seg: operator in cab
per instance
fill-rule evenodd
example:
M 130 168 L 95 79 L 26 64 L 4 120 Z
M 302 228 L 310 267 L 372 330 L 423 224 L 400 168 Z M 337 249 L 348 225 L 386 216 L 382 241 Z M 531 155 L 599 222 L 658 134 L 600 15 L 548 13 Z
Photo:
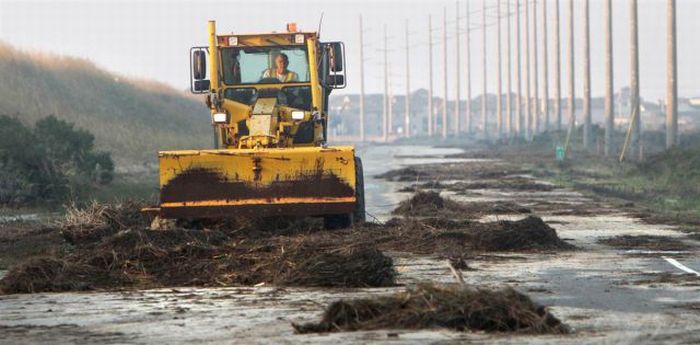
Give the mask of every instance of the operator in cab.
M 261 80 L 268 78 L 274 78 L 278 79 L 282 83 L 290 82 L 294 82 L 298 81 L 298 74 L 292 71 L 288 70 L 289 60 L 287 54 L 281 53 L 276 56 L 275 61 L 275 68 L 271 68 L 264 71 Z

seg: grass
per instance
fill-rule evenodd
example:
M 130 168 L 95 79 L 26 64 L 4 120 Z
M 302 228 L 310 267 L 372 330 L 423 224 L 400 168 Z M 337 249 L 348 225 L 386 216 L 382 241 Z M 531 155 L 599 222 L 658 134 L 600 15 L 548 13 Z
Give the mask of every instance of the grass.
M 651 216 L 647 219 L 676 223 L 698 224 L 700 220 L 700 155 L 700 140 L 697 135 L 687 135 L 681 146 L 668 150 L 664 149 L 657 133 L 645 133 L 644 137 L 648 138 L 643 145 L 648 153 L 644 162 L 627 161 L 620 163 L 616 157 L 606 158 L 577 146 L 573 147 L 571 158 L 563 162 L 555 162 L 553 149 L 556 135 L 549 137 L 538 137 L 533 143 L 517 146 L 500 146 L 496 151 L 505 158 L 523 162 L 532 166 L 537 174 L 561 186 L 574 188 L 600 197 L 633 203 L 644 208 Z M 580 139 L 580 132 L 571 141 L 577 143 Z
M 50 204 L 45 204 L 14 208 L 16 207 L 0 207 L 0 228 L 1 230 L 3 220 L 17 219 L 29 217 L 28 219 L 42 222 L 53 221 L 57 217 L 63 214 L 67 205 L 74 203 L 78 205 L 86 205 L 92 202 L 107 203 L 117 203 L 127 200 L 136 200 L 141 201 L 149 205 L 158 205 L 159 185 L 157 172 L 149 172 L 147 173 L 117 173 L 110 184 L 97 187 L 79 200 L 70 200 L 64 203 Z
M 158 150 L 209 147 L 211 138 L 210 122 L 207 110 L 202 101 L 163 84 L 128 79 L 101 70 L 88 60 L 45 54 L 31 53 L 18 50 L 0 42 L 0 75 L 4 76 L 0 87 L 0 113 L 17 118 L 29 126 L 37 120 L 52 114 L 61 119 L 71 122 L 95 135 L 97 149 L 110 152 L 117 163 L 118 170 L 136 170 L 155 165 Z
M 114 179 L 109 185 L 103 186 L 93 192 L 87 199 L 94 200 L 101 202 L 111 202 L 117 200 L 133 199 L 138 200 L 142 200 L 155 203 L 158 198 L 159 190 L 158 175 L 155 173 L 131 174 L 117 174 Z

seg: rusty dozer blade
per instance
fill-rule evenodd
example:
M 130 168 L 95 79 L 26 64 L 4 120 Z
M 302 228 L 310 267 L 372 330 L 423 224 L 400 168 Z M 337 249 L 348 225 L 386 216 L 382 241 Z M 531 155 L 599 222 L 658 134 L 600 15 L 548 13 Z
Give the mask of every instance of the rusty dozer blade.
M 356 186 L 354 151 L 352 147 L 298 147 L 294 148 L 164 151 L 159 153 L 160 173 L 160 217 L 165 218 L 177 218 L 190 219 L 235 217 L 240 215 L 260 217 L 285 215 L 296 216 L 317 216 L 353 213 L 356 200 L 355 190 Z

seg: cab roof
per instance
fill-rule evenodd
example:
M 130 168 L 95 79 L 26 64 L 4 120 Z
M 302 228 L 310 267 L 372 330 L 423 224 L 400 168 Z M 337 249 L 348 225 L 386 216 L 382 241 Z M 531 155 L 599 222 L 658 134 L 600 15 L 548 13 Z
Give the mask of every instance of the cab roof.
M 307 39 L 312 38 L 318 38 L 317 32 L 285 32 L 279 33 L 273 32 L 271 33 L 258 33 L 240 34 L 234 33 L 219 35 L 217 35 L 217 42 L 220 47 L 235 46 L 267 46 L 290 45 L 304 45 Z M 303 36 L 303 40 L 299 40 L 299 36 Z

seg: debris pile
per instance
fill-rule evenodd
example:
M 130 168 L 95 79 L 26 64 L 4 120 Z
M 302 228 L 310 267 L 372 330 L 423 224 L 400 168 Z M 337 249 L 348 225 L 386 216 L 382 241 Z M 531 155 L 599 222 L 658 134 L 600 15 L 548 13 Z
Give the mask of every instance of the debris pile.
M 437 191 L 423 191 L 417 193 L 411 198 L 400 203 L 392 213 L 405 216 L 401 218 L 394 218 L 386 223 L 383 233 L 391 236 L 380 236 L 378 242 L 385 249 L 414 252 L 424 250 L 431 254 L 439 253 L 453 255 L 465 250 L 490 251 L 535 250 L 573 250 L 574 246 L 561 240 L 554 229 L 549 226 L 539 217 L 531 216 L 520 220 L 510 221 L 506 220 L 483 223 L 469 220 L 488 214 L 508 214 L 529 213 L 530 210 L 519 205 L 505 202 L 497 203 L 480 202 L 472 203 L 463 203 L 441 197 Z M 385 243 L 380 239 L 386 239 Z
M 147 221 L 137 223 L 136 216 L 130 217 L 108 208 L 90 207 L 81 215 L 86 221 L 85 225 L 78 223 L 76 213 L 68 214 L 63 226 L 56 228 L 73 244 L 71 249 L 59 255 L 33 258 L 12 268 L 0 282 L 0 293 L 13 293 L 130 288 L 150 288 L 170 286 L 219 286 L 252 285 L 262 283 L 301 286 L 356 287 L 395 286 L 395 273 L 392 260 L 377 250 L 371 242 L 365 241 L 355 246 L 339 238 L 337 233 L 316 231 L 317 225 L 312 222 L 284 220 L 253 220 L 230 222 L 215 228 L 152 230 L 146 228 Z
M 460 285 L 421 284 L 394 295 L 369 298 L 337 301 L 328 306 L 319 323 L 292 324 L 297 333 L 328 332 L 385 329 L 406 329 L 447 328 L 459 331 L 515 332 L 544 334 L 545 333 L 562 334 L 570 332 L 570 328 L 548 312 L 546 308 L 536 304 L 529 297 L 510 288 L 499 290 L 476 289 Z
M 385 179 L 391 181 L 398 181 L 403 182 L 420 180 L 428 176 L 428 173 L 419 172 L 416 168 L 412 167 L 406 167 L 400 169 L 392 170 L 382 174 L 375 176 L 378 178 Z
M 492 162 L 477 163 L 473 162 L 457 162 L 435 165 L 428 164 L 424 165 L 417 165 L 388 171 L 374 177 L 391 181 L 406 182 L 463 180 L 466 178 L 487 179 L 517 178 L 521 175 L 531 173 L 529 169 L 511 169 L 504 165 Z
M 458 202 L 448 198 L 443 198 L 439 192 L 431 191 L 418 191 L 409 199 L 403 201 L 391 212 L 396 215 L 402 215 L 414 217 L 431 217 L 440 216 L 444 218 L 450 218 L 463 219 L 478 218 L 485 215 L 496 214 L 520 214 L 531 213 L 531 210 L 518 204 L 506 201 L 486 202 Z
M 456 191 L 460 191 L 478 189 L 500 189 L 522 191 L 550 191 L 555 189 L 556 187 L 549 184 L 539 183 L 527 178 L 519 177 L 510 177 L 510 178 L 488 181 L 489 180 L 484 181 L 467 183 L 459 183 L 454 185 L 451 190 Z
M 387 222 L 381 231 L 375 232 L 375 242 L 380 249 L 394 251 L 452 256 L 474 251 L 535 251 L 572 250 L 576 247 L 560 239 L 555 230 L 548 225 L 540 218 L 533 215 L 526 218 L 512 221 L 505 220 L 492 222 L 479 222 L 466 220 L 458 221 L 436 217 L 420 219 L 416 218 L 395 218 Z
M 275 279 L 275 284 L 280 285 L 304 286 L 339 287 L 371 287 L 394 286 L 396 273 L 393 267 L 393 260 L 375 248 L 365 248 L 352 250 L 348 253 L 324 253 L 310 256 L 282 274 L 279 278 Z
M 463 210 L 468 214 L 475 216 L 510 214 L 527 214 L 532 213 L 532 210 L 519 204 L 508 201 L 496 201 L 492 202 L 469 202 L 463 204 Z
M 398 190 L 400 192 L 416 192 L 421 190 L 430 189 L 447 189 L 452 185 L 448 184 L 444 184 L 439 181 L 430 181 L 425 183 L 417 184 L 412 184 L 414 185 L 404 187 Z
M 529 216 L 521 220 L 511 221 L 504 220 L 493 223 L 486 223 L 473 229 L 471 241 L 476 250 L 492 251 L 533 250 L 563 250 L 574 249 L 575 247 L 559 238 L 555 230 L 546 224 L 541 218 L 534 216 Z
M 0 281 L 0 292 L 7 293 L 128 288 L 152 288 L 170 286 L 222 286 L 253 285 L 262 283 L 293 286 L 355 287 L 395 286 L 396 273 L 391 259 L 381 252 L 388 251 L 435 255 L 448 259 L 464 258 L 475 252 L 496 251 L 568 250 L 574 247 L 560 239 L 555 230 L 535 216 L 513 221 L 479 222 L 470 219 L 479 213 L 467 204 L 443 198 L 437 192 L 421 192 L 400 205 L 395 212 L 404 215 L 382 224 L 368 223 L 351 228 L 325 232 L 319 219 L 274 218 L 270 219 L 237 219 L 211 224 L 200 223 L 194 228 L 175 227 L 167 230 L 150 230 L 138 204 L 92 205 L 84 209 L 69 211 L 63 222 L 53 229 L 65 238 L 67 249 L 50 253 L 45 257 L 37 257 L 16 266 Z
M 600 239 L 597 241 L 599 243 L 625 250 L 636 249 L 656 250 L 665 251 L 681 251 L 690 249 L 692 247 L 679 239 L 663 236 L 641 235 L 637 236 L 629 235 L 621 235 L 618 236 Z
M 439 192 L 429 191 L 420 191 L 416 193 L 409 199 L 402 201 L 397 208 L 392 211 L 393 214 L 399 214 L 415 216 L 427 216 L 434 215 L 440 211 L 452 211 L 457 212 L 461 209 L 460 204 L 451 200 L 441 197 Z
M 57 224 L 61 234 L 68 243 L 73 244 L 78 244 L 95 242 L 102 238 L 116 233 L 122 230 L 133 228 L 145 228 L 149 226 L 149 220 L 147 216 L 140 211 L 145 205 L 141 203 L 133 201 L 127 201 L 123 203 L 105 204 L 94 202 L 83 208 L 78 207 L 74 205 L 67 207 L 65 216 Z

